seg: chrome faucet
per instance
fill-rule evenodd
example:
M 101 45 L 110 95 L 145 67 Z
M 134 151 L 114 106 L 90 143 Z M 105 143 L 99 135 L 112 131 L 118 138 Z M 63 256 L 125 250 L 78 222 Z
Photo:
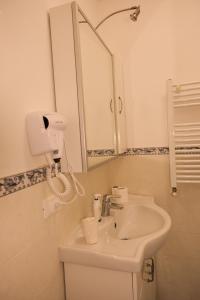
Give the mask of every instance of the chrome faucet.
M 123 209 L 123 205 L 115 203 L 114 203 L 110 200 L 122 197 L 117 195 L 111 195 L 107 194 L 103 196 L 102 207 L 101 216 L 104 217 L 106 216 L 110 216 L 110 209 Z

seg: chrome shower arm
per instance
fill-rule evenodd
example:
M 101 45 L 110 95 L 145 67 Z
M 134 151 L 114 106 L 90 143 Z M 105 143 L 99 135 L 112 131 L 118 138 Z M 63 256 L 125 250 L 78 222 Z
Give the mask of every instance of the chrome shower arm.
M 122 12 L 133 10 L 137 11 L 135 13 L 138 15 L 140 11 L 140 6 L 134 6 L 132 7 L 116 11 L 112 13 L 107 16 L 102 20 L 99 22 L 95 28 L 96 30 L 108 19 L 114 15 L 118 14 Z

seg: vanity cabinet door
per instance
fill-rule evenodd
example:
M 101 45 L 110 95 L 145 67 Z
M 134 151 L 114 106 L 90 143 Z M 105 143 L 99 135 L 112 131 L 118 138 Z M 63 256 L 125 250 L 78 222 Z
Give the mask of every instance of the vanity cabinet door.
M 126 119 L 125 100 L 125 96 L 123 74 L 123 69 L 121 61 L 116 56 L 114 59 L 115 79 L 115 89 L 116 113 L 117 133 L 117 145 L 118 155 L 127 151 L 127 138 Z
M 112 270 L 106 269 L 97 268 L 88 266 L 75 264 L 66 263 L 64 264 L 65 272 L 65 276 L 66 292 L 67 300 L 117 300 L 133 300 L 132 279 L 132 275 L 131 273 Z

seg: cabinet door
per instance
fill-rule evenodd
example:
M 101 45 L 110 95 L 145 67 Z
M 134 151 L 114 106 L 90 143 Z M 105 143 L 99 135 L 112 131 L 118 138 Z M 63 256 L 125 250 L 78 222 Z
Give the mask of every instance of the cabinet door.
M 80 265 L 72 264 L 65 263 L 65 274 L 66 292 L 67 300 L 133 300 L 132 281 L 132 273 L 118 271 Z
M 114 82 L 113 55 L 106 44 L 98 34 L 81 9 L 75 1 L 51 9 L 49 13 L 50 17 L 52 47 L 54 76 L 56 100 L 56 110 L 65 116 L 67 124 L 65 134 L 68 160 L 70 164 L 75 172 L 84 172 L 93 167 L 111 158 L 117 153 L 116 144 L 116 133 L 114 103 Z M 62 162 L 62 170 L 67 173 L 67 165 Z
M 114 59 L 115 79 L 115 93 L 116 109 L 116 113 L 117 133 L 117 145 L 118 155 L 127 151 L 127 138 L 126 121 L 125 100 L 124 84 L 123 77 L 123 67 L 121 62 L 119 58 L 115 57 Z

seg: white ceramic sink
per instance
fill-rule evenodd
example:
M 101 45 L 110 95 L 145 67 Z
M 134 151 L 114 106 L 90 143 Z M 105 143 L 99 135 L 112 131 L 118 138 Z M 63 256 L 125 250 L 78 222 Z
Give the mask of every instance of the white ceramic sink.
M 69 238 L 62 245 L 59 250 L 61 262 L 62 261 L 70 263 L 81 264 L 103 268 L 132 272 L 137 272 L 141 271 L 144 258 L 148 258 L 153 256 L 164 242 L 171 226 L 171 220 L 168 214 L 161 208 L 154 203 L 153 197 L 149 196 L 145 196 L 129 195 L 129 201 L 122 210 L 112 210 L 112 216 L 103 218 L 102 222 L 99 225 L 99 236 L 98 243 L 93 245 L 87 245 L 85 242 L 80 225 L 76 228 Z
M 122 240 L 129 240 L 139 238 L 150 234 L 160 230 L 164 225 L 164 219 L 163 217 L 154 206 L 146 204 L 146 205 L 139 204 L 131 205 L 126 206 L 120 213 L 116 213 L 114 218 L 115 218 L 116 229 L 112 233 L 115 238 Z

